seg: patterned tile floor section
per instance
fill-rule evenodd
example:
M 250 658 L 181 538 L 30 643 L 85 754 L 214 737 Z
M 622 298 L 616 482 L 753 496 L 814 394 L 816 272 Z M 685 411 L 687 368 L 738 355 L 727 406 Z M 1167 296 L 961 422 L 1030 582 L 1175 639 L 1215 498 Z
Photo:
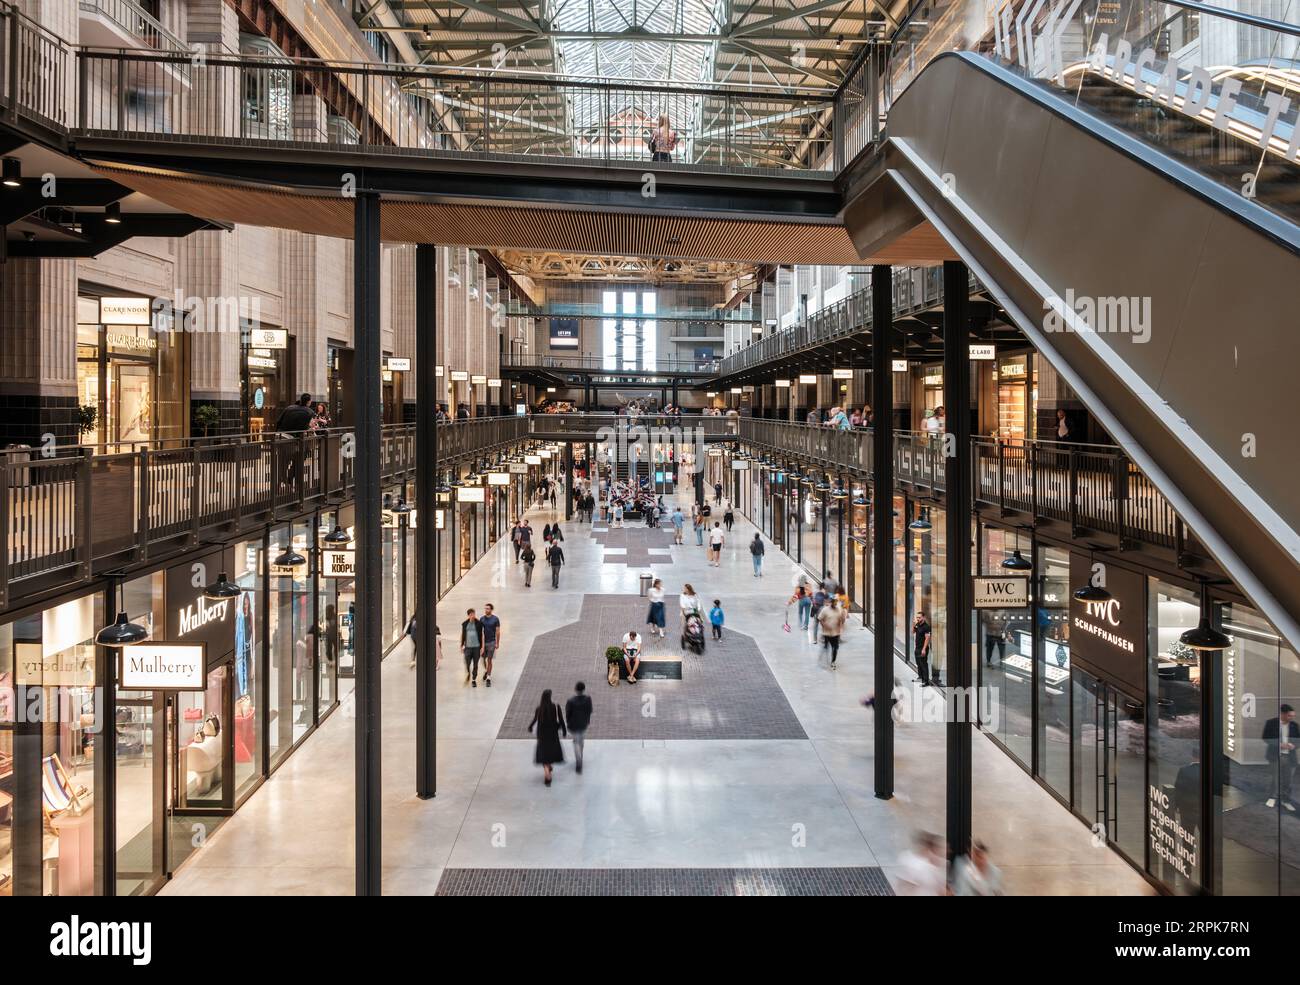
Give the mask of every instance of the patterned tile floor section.
M 881 869 L 873 867 L 829 867 L 825 868 L 734 868 L 710 869 L 657 868 L 647 869 L 481 869 L 445 868 L 435 894 L 440 896 L 894 896 Z
M 650 680 L 610 687 L 606 682 L 605 647 L 619 644 L 629 628 L 643 633 L 649 604 L 640 596 L 585 594 L 579 621 L 538 636 L 532 645 L 498 735 L 500 739 L 529 739 L 527 729 L 542 691 L 550 687 L 562 705 L 579 679 L 586 683 L 595 708 L 587 739 L 805 739 L 805 732 L 753 638 L 725 629 L 722 642 L 708 641 L 705 654 L 684 653 L 682 681 Z M 643 652 L 648 659 L 658 654 L 681 654 L 678 599 L 675 595 L 665 597 L 667 616 L 666 639 L 647 639 Z
M 644 526 L 630 526 L 621 528 L 593 527 L 590 536 L 605 548 L 603 562 L 607 564 L 624 564 L 630 567 L 645 567 L 656 564 L 661 565 L 674 563 L 670 550 L 674 536 L 671 528 L 648 528 Z

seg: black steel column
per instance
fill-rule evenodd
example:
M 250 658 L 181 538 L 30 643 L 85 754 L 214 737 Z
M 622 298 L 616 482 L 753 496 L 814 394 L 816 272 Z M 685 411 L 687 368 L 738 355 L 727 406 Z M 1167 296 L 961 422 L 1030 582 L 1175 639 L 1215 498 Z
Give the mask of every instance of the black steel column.
M 947 603 L 945 675 L 949 690 L 947 733 L 947 835 L 949 857 L 969 851 L 972 823 L 972 680 L 971 625 L 972 613 L 970 544 L 972 532 L 969 321 L 969 275 L 963 262 L 947 261 L 943 269 L 944 293 L 944 399 L 947 433 L 942 434 L 945 476 Z
M 572 521 L 572 512 L 574 492 L 574 458 L 572 441 L 566 441 L 564 446 L 566 478 L 565 487 L 565 500 L 564 511 L 566 521 Z
M 437 484 L 436 376 L 437 356 L 437 246 L 419 243 L 416 248 L 416 472 L 417 541 L 416 740 L 416 796 L 426 800 L 436 794 L 436 681 L 435 666 L 437 642 L 438 545 L 436 488 Z
M 892 509 L 894 480 L 892 437 L 892 364 L 894 333 L 892 322 L 892 268 L 888 265 L 874 265 L 871 273 L 872 295 L 872 403 L 874 414 L 872 445 L 873 575 L 872 598 L 875 606 L 873 622 L 875 695 L 874 734 L 874 782 L 876 798 L 890 799 L 894 791 L 894 735 L 891 698 L 894 682 L 894 648 L 893 523 Z
M 381 802 L 380 689 L 382 646 L 381 488 L 380 465 L 382 408 L 381 393 L 380 286 L 381 266 L 379 195 L 371 192 L 357 192 L 354 213 L 354 315 L 355 495 L 356 604 L 355 637 L 355 878 L 357 896 L 381 895 Z

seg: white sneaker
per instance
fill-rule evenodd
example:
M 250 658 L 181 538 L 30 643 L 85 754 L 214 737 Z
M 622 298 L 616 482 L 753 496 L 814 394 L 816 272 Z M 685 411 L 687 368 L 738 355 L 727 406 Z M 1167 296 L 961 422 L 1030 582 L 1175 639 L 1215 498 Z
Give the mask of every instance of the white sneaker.
M 1276 805 L 1276 798 L 1269 798 L 1265 803 L 1267 808 L 1274 808 Z

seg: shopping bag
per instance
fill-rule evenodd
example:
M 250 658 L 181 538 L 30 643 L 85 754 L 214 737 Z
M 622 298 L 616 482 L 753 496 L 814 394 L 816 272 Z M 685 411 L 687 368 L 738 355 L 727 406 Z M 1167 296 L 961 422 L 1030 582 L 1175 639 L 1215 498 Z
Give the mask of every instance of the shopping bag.
M 620 678 L 619 667 L 616 662 L 609 662 L 607 672 L 607 680 L 610 686 L 618 686 Z

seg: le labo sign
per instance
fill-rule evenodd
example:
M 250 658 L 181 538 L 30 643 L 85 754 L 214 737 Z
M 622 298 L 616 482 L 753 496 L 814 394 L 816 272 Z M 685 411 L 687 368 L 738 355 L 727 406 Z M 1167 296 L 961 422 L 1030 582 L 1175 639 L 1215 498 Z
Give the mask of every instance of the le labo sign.
M 1023 576 L 974 576 L 973 581 L 973 604 L 976 609 L 1022 608 L 1028 606 L 1028 578 Z

